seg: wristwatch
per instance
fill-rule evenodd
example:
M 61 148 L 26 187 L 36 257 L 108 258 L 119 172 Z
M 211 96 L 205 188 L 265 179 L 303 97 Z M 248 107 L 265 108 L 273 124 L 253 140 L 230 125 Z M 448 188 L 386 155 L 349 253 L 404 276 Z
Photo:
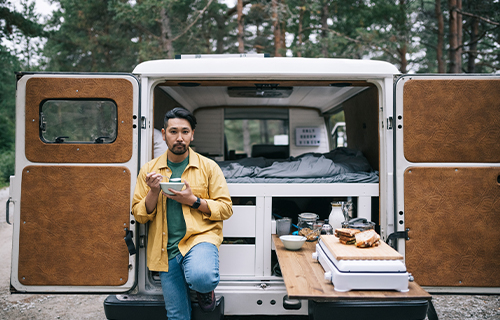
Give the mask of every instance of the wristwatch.
M 201 200 L 198 196 L 196 200 L 191 207 L 195 209 L 198 209 L 201 203 Z

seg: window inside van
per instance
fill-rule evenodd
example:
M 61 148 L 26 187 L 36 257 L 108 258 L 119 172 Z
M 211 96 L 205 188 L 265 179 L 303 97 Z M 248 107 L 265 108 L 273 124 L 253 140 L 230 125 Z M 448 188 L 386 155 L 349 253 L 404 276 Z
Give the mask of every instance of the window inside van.
M 256 157 L 262 156 L 272 158 L 287 158 L 289 151 L 289 119 L 288 110 L 284 108 L 226 108 L 224 118 L 225 135 L 231 158 Z
M 327 121 L 330 131 L 332 142 L 332 149 L 339 147 L 347 147 L 347 142 L 346 125 L 344 111 L 341 111 L 328 116 Z
M 40 107 L 40 139 L 46 143 L 111 143 L 116 140 L 117 134 L 117 106 L 115 102 L 111 100 L 77 99 L 71 100 L 54 100 L 45 100 Z

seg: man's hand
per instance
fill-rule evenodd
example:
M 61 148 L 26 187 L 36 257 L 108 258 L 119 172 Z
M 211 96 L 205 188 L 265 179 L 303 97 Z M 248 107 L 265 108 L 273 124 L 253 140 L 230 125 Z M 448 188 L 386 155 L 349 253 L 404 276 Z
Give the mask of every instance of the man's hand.
M 185 186 L 185 190 L 177 191 L 173 189 L 169 188 L 169 191 L 173 193 L 173 195 L 169 195 L 161 191 L 167 198 L 174 200 L 182 204 L 185 204 L 191 207 L 198 198 L 193 194 L 189 184 L 186 180 L 184 180 Z M 198 209 L 204 213 L 210 215 L 211 212 L 205 199 L 201 199 L 201 203 Z
M 145 178 L 146 183 L 150 188 L 152 190 L 156 192 L 157 193 L 159 193 L 160 189 L 160 182 L 162 181 L 163 177 L 161 174 L 157 174 L 156 172 L 151 172 L 146 175 L 146 180 Z
M 184 182 L 185 186 L 184 190 L 178 191 L 175 190 L 170 188 L 168 190 L 173 193 L 173 195 L 169 195 L 165 193 L 162 191 L 163 195 L 170 199 L 174 200 L 182 204 L 186 204 L 186 205 L 190 206 L 195 202 L 197 197 L 193 194 L 189 184 L 185 179 Z
M 160 174 L 155 173 L 157 172 L 151 172 L 146 175 L 145 183 L 146 181 L 146 183 L 150 188 L 145 200 L 146 210 L 148 214 L 152 213 L 156 207 L 157 202 L 160 191 L 161 190 L 160 183 L 164 177 Z

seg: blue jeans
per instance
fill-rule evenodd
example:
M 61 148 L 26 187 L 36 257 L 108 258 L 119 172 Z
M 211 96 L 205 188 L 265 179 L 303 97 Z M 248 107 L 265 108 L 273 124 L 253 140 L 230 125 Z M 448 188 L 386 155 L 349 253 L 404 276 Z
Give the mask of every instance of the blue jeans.
M 188 251 L 184 258 L 181 253 L 169 261 L 169 272 L 160 272 L 160 277 L 167 313 L 168 320 L 191 320 L 191 310 L 190 289 L 201 293 L 205 293 L 213 291 L 219 283 L 219 261 L 218 248 L 213 244 L 204 242 L 196 245 Z

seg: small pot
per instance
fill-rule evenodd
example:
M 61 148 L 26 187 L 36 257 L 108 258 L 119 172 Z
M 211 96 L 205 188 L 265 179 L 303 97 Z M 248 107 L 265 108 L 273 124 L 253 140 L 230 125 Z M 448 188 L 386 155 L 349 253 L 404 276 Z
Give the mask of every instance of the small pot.
M 348 228 L 357 229 L 362 231 L 367 230 L 374 229 L 375 223 L 367 220 L 368 219 L 362 218 L 355 218 L 350 220 L 346 223 L 347 222 L 342 222 L 342 227 L 344 228 Z

